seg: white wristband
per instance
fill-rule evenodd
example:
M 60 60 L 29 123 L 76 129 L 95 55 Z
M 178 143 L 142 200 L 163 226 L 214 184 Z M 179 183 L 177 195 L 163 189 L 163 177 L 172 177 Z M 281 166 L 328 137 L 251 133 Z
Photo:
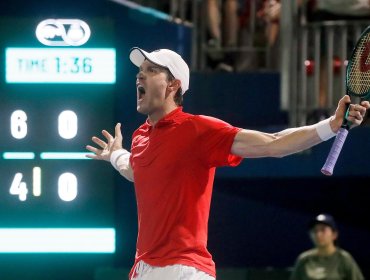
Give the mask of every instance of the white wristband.
M 322 141 L 324 141 L 328 140 L 333 137 L 337 134 L 333 132 L 331 128 L 330 123 L 331 118 L 328 118 L 314 125 L 314 126 L 316 129 L 318 135 Z
M 110 161 L 114 168 L 118 171 L 119 171 L 118 161 L 120 161 L 122 164 L 122 159 L 128 163 L 130 157 L 130 153 L 126 150 L 125 149 L 121 149 L 119 150 L 113 151 L 110 157 Z

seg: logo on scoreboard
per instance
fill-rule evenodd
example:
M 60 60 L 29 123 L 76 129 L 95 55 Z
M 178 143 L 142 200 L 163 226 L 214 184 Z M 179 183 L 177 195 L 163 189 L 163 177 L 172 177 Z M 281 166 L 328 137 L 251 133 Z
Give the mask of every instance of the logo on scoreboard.
M 43 44 L 47 46 L 80 46 L 86 43 L 90 37 L 91 31 L 87 23 L 81 20 L 77 19 L 46 19 L 38 24 L 36 31 L 36 36 L 39 41 Z

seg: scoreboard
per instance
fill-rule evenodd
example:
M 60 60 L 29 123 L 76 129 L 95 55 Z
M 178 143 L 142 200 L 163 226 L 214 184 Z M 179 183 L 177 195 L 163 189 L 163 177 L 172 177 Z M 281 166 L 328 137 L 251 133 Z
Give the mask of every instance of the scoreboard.
M 86 158 L 85 144 L 91 144 L 91 136 L 100 135 L 101 129 L 110 129 L 113 122 L 113 98 L 116 80 L 116 52 L 113 40 L 113 23 L 106 19 L 59 19 L 7 18 L 0 20 L 1 27 L 0 34 L 0 134 L 0 253 L 106 253 L 110 254 L 115 252 L 115 241 L 113 187 L 113 168 L 107 163 Z
M 86 83 L 90 84 L 95 83 L 115 83 L 115 50 L 110 48 L 100 48 L 96 49 L 80 48 L 81 49 L 69 48 L 6 48 L 6 83 Z

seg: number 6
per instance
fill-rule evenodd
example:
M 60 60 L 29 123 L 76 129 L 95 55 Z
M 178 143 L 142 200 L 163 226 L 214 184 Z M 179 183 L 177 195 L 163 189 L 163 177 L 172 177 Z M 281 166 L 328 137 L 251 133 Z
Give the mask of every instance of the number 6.
M 13 112 L 11 116 L 11 133 L 13 137 L 17 139 L 21 139 L 25 137 L 27 134 L 27 116 L 25 112 L 21 110 L 17 110 Z

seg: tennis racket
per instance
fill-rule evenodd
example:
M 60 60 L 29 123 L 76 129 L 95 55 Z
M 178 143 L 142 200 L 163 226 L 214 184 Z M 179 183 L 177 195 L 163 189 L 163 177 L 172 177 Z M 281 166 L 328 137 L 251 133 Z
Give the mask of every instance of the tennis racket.
M 346 73 L 346 90 L 348 95 L 359 98 L 362 100 L 368 98 L 370 91 L 370 26 L 368 26 L 359 38 L 348 62 Z M 349 131 L 350 124 L 346 119 L 350 108 L 348 107 L 343 123 L 337 135 L 324 165 L 321 170 L 322 173 L 329 176 L 333 174 L 333 171 L 338 158 Z

